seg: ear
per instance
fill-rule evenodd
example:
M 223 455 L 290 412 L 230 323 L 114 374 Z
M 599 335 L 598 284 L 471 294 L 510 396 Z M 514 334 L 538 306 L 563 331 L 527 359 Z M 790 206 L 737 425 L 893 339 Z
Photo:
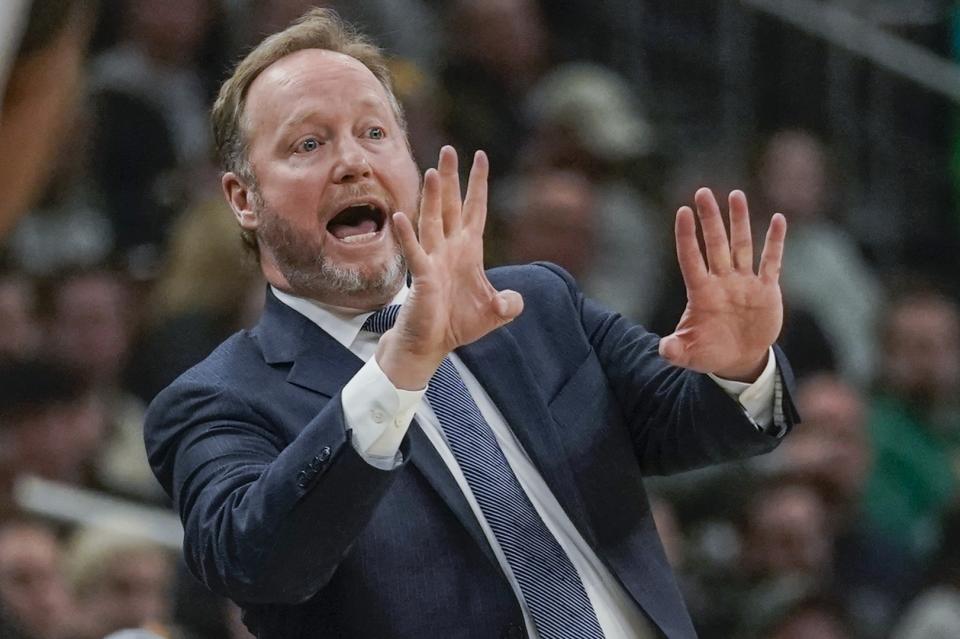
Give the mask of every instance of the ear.
M 232 172 L 226 172 L 222 177 L 222 188 L 225 196 L 239 224 L 243 229 L 255 232 L 259 224 L 259 217 L 253 206 L 253 194 L 251 188 L 247 186 L 241 178 Z

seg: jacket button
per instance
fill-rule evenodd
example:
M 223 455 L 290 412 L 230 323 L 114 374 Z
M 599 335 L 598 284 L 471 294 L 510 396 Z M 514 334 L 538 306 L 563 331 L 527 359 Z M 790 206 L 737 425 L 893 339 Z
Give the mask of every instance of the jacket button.
M 501 639 L 524 639 L 526 635 L 525 631 L 519 624 L 512 623 L 505 627 L 501 633 Z
M 330 458 L 331 454 L 331 448 L 328 446 L 324 446 L 321 450 L 319 454 L 315 459 L 322 463 L 326 461 Z

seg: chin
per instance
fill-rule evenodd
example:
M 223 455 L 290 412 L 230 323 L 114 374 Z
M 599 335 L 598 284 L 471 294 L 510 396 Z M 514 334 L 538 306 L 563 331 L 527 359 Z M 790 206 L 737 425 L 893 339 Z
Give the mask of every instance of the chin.
M 295 294 L 338 305 L 353 306 L 352 301 L 365 306 L 375 302 L 388 303 L 404 283 L 406 274 L 406 263 L 401 254 L 397 253 L 375 264 L 365 263 L 356 264 L 337 262 L 327 259 L 322 260 L 310 268 L 285 268 L 281 265 L 281 271 Z

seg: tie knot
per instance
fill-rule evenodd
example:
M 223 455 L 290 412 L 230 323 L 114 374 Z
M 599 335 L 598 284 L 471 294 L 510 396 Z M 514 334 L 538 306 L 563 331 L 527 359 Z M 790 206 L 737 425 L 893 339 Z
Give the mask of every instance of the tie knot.
M 394 325 L 401 307 L 400 305 L 388 305 L 375 312 L 366 319 L 362 328 L 365 330 L 380 334 L 384 333 Z

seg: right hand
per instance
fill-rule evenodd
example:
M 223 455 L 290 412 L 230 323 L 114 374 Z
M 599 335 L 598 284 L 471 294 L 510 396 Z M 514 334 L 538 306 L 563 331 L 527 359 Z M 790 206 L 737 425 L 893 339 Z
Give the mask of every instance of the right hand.
M 512 320 L 523 311 L 522 295 L 512 290 L 497 291 L 486 277 L 483 262 L 483 232 L 487 211 L 488 159 L 481 150 L 476 153 L 470 175 L 465 199 L 461 202 L 456 152 L 451 146 L 441 148 L 437 169 L 428 169 L 425 174 L 418 222 L 419 240 L 409 217 L 401 211 L 393 215 L 394 225 L 412 276 L 411 291 L 394 327 L 382 335 L 376 354 L 377 363 L 396 387 L 410 390 L 423 389 L 446 355 L 457 347 L 471 343 Z

